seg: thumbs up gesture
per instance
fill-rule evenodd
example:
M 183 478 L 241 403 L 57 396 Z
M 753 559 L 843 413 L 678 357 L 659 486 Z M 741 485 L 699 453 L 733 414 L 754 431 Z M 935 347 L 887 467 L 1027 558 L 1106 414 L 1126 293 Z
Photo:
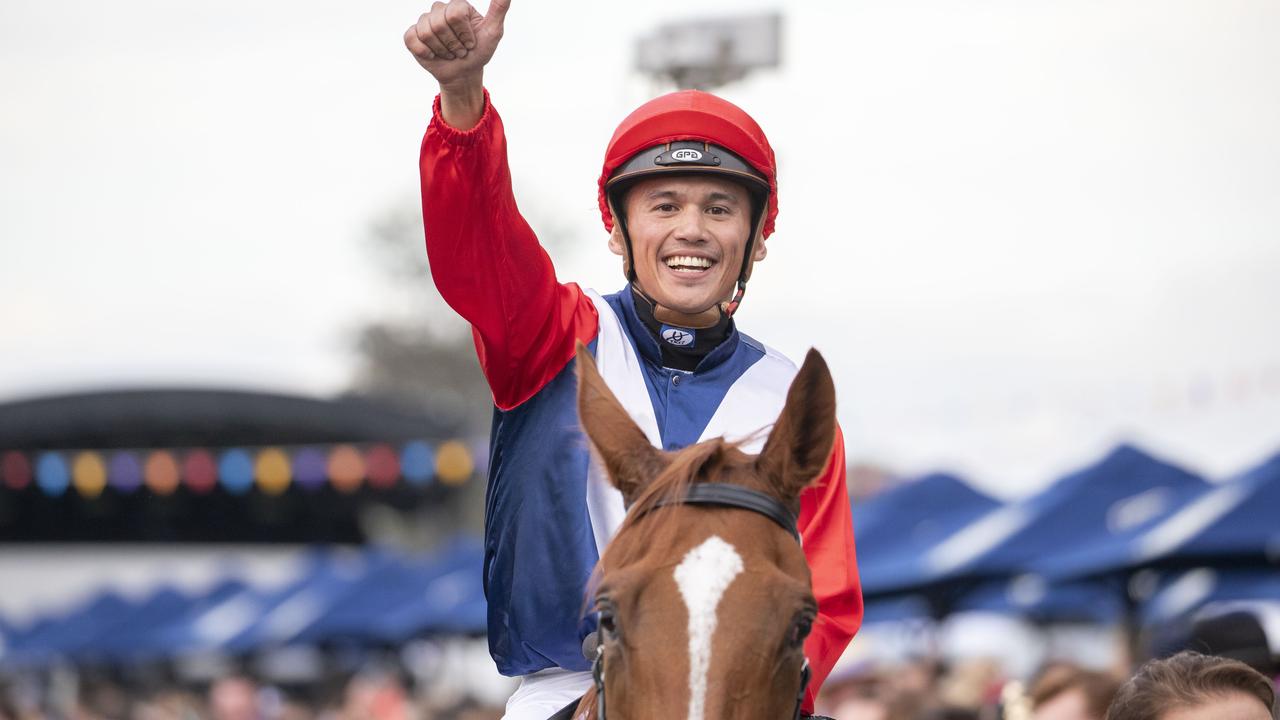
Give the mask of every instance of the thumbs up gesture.
M 487 14 L 482 15 L 466 0 L 450 0 L 446 3 L 437 1 L 404 35 L 405 44 L 415 58 L 439 83 L 442 90 L 478 88 L 482 83 L 482 70 L 491 58 L 503 34 L 503 25 L 511 0 L 491 0 Z

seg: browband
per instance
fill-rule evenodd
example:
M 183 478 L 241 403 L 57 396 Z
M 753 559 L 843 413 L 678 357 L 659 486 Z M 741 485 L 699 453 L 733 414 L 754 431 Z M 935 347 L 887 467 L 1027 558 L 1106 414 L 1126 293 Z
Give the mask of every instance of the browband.
M 764 493 L 741 486 L 727 483 L 701 483 L 690 485 L 683 496 L 659 500 L 653 507 L 659 507 L 683 504 L 725 506 L 753 511 L 771 519 L 799 541 L 800 537 L 797 527 L 797 518 L 791 511 L 775 498 Z

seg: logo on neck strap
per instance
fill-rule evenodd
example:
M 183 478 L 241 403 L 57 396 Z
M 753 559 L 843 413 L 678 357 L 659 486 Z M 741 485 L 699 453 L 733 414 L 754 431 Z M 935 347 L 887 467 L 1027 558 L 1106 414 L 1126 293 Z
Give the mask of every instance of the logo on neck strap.
M 660 335 L 665 342 L 676 347 L 686 347 L 690 346 L 694 343 L 696 336 L 695 331 L 691 329 L 662 325 L 660 331 Z

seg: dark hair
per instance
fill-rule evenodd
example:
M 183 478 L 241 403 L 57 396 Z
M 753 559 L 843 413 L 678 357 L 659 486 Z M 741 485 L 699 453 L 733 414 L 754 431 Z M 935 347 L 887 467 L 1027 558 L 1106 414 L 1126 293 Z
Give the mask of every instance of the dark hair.
M 1077 689 L 1082 691 L 1086 699 L 1086 709 L 1090 716 L 1101 720 L 1105 715 L 1120 686 L 1120 682 L 1110 675 L 1100 672 L 1083 670 L 1072 666 L 1056 666 L 1043 673 L 1029 691 L 1033 709 L 1038 708 L 1049 701 L 1069 691 Z
M 1184 648 L 1206 654 L 1224 657 L 1240 661 L 1265 675 L 1273 675 L 1276 671 L 1265 630 L 1256 614 L 1248 611 L 1236 611 L 1200 619 L 1195 622 Z
M 1150 661 L 1143 665 L 1134 676 L 1121 687 L 1107 712 L 1106 720 L 1156 720 L 1170 708 L 1199 706 L 1210 699 L 1241 693 L 1259 699 L 1268 710 L 1274 713 L 1275 689 L 1267 677 L 1239 661 L 1187 651 L 1183 651 L 1167 659 Z

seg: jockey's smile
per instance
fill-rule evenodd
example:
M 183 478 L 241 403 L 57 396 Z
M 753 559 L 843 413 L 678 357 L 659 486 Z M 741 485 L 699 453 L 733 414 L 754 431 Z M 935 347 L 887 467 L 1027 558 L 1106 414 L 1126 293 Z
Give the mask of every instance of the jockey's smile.
M 748 191 L 739 183 L 715 177 L 674 175 L 642 179 L 628 189 L 625 199 L 627 229 L 632 245 L 636 283 L 642 291 L 658 304 L 685 314 L 697 314 L 728 298 L 741 271 L 743 254 L 751 228 L 752 204 Z M 609 247 L 616 254 L 625 256 L 626 250 L 619 232 L 615 230 L 610 236 Z M 755 261 L 766 255 L 765 244 L 759 241 L 753 249 Z

